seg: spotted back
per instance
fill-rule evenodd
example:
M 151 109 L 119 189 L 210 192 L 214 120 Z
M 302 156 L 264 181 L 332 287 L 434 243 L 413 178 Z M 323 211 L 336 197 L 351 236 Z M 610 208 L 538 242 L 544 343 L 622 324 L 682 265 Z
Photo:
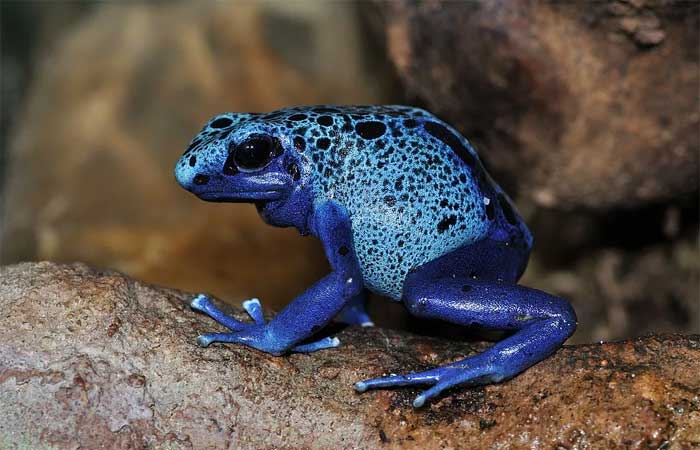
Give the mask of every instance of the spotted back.
M 508 241 L 529 251 L 533 239 L 505 194 L 490 178 L 483 168 L 476 152 L 463 136 L 425 110 L 403 106 L 304 106 L 260 114 L 234 114 L 218 116 L 198 136 L 195 149 L 244 124 L 250 131 L 274 134 L 297 158 L 295 169 L 299 171 L 298 178 L 312 191 L 314 200 L 333 199 L 345 206 L 351 218 L 355 250 L 367 288 L 397 300 L 401 298 L 404 277 L 411 269 L 485 237 Z

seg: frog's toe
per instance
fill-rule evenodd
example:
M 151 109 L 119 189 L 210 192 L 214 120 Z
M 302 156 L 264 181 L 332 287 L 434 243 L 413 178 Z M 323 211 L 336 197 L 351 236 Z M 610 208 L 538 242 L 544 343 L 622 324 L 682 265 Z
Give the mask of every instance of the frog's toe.
M 324 349 L 333 348 L 340 346 L 340 340 L 336 337 L 327 337 L 317 341 L 307 344 L 298 345 L 292 348 L 292 352 L 303 353 L 309 353 Z
M 253 298 L 243 302 L 242 306 L 253 320 L 257 324 L 265 324 L 266 322 L 263 315 L 261 304 L 258 298 Z
M 469 369 L 457 368 L 443 368 L 444 374 L 439 377 L 439 381 L 430 388 L 423 392 L 414 400 L 413 405 L 416 408 L 420 408 L 429 400 L 437 396 L 446 390 L 455 386 L 468 384 L 473 385 L 487 383 L 494 381 L 490 375 L 488 370 L 483 367 L 474 367 Z
M 360 393 L 371 389 L 401 386 L 422 385 L 433 385 L 430 388 L 420 394 L 413 402 L 413 406 L 417 408 L 421 407 L 429 400 L 435 397 L 445 390 L 458 385 L 467 384 L 479 384 L 492 381 L 488 376 L 489 374 L 488 369 L 484 367 L 475 367 L 467 368 L 462 366 L 458 367 L 441 367 L 426 371 L 402 375 L 393 375 L 362 381 L 355 384 L 355 389 Z
M 397 375 L 393 374 L 388 376 L 376 378 L 358 382 L 355 385 L 355 389 L 359 392 L 364 392 L 369 389 L 392 387 L 399 386 L 407 386 L 421 384 L 431 384 L 438 381 L 439 377 L 435 370 L 427 371 L 402 375 Z
M 197 345 L 198 345 L 203 348 L 205 348 L 209 346 L 213 341 L 212 337 L 211 337 L 207 335 L 201 335 L 196 338 Z
M 206 313 L 207 307 L 211 306 L 211 302 L 208 296 L 204 294 L 199 294 L 192 298 L 190 303 L 190 307 L 195 310 Z
M 204 294 L 199 294 L 193 298 L 190 303 L 191 308 L 197 311 L 204 313 L 232 331 L 240 331 L 251 325 L 239 321 L 232 317 L 227 315 L 215 306 L 209 297 Z

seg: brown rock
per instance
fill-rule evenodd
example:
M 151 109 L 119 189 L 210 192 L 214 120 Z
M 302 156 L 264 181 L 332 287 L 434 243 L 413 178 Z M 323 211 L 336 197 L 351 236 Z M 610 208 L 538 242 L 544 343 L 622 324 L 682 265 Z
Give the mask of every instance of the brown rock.
M 248 449 L 295 448 L 344 449 L 400 448 L 413 449 L 462 448 L 590 448 L 623 449 L 652 448 L 685 449 L 700 445 L 700 380 L 697 375 L 700 361 L 700 336 L 653 336 L 616 343 L 564 347 L 553 356 L 510 381 L 495 386 L 454 389 L 428 408 L 415 410 L 409 405 L 417 389 L 379 391 L 358 395 L 351 390 L 353 381 L 385 373 L 417 370 L 482 349 L 487 345 L 445 341 L 388 330 L 351 327 L 337 333 L 343 344 L 337 349 L 310 354 L 274 357 L 237 345 L 216 345 L 204 350 L 194 344 L 196 334 L 218 328 L 213 322 L 185 306 L 190 294 L 146 285 L 114 272 L 100 272 L 82 265 L 24 264 L 0 268 L 0 447 L 5 448 L 225 448 Z M 233 313 L 243 319 L 240 308 Z
M 485 0 L 473 2 L 377 2 L 391 59 L 410 93 L 473 140 L 502 183 L 540 205 L 558 208 L 586 207 L 594 209 L 631 208 L 698 191 L 699 61 L 699 17 L 697 3 L 680 1 L 514 2 Z

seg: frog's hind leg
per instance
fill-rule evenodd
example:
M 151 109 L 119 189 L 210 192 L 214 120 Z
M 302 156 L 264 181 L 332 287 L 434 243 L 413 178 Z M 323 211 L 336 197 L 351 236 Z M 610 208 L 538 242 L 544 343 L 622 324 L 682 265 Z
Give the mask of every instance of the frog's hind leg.
M 574 311 L 565 300 L 537 290 L 518 285 L 511 281 L 499 281 L 498 277 L 476 278 L 459 274 L 460 270 L 450 272 L 445 265 L 435 265 L 430 263 L 409 274 L 404 285 L 404 301 L 411 313 L 421 317 L 443 320 L 460 325 L 478 325 L 492 329 L 515 330 L 514 334 L 499 342 L 484 352 L 432 370 L 404 375 L 395 375 L 363 381 L 356 384 L 356 389 L 361 392 L 373 388 L 413 385 L 433 385 L 415 399 L 414 406 L 419 407 L 448 388 L 459 385 L 473 385 L 497 382 L 513 377 L 554 352 L 575 331 L 576 319 Z
M 358 325 L 364 327 L 374 326 L 373 322 L 366 311 L 367 291 L 364 290 L 347 302 L 343 308 L 338 314 L 336 318 L 341 322 L 350 325 Z

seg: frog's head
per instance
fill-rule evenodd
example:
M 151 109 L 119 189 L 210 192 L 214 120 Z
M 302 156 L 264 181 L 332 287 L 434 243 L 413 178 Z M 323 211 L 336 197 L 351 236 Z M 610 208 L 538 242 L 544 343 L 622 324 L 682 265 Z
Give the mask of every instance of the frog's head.
M 226 113 L 212 118 L 193 140 L 175 167 L 175 176 L 180 185 L 203 200 L 219 202 L 265 202 L 284 199 L 290 195 L 295 181 L 299 179 L 299 169 L 294 158 L 290 156 L 293 152 L 286 151 L 286 147 L 294 147 L 287 137 L 278 135 L 277 128 L 269 121 L 257 119 L 255 114 Z

